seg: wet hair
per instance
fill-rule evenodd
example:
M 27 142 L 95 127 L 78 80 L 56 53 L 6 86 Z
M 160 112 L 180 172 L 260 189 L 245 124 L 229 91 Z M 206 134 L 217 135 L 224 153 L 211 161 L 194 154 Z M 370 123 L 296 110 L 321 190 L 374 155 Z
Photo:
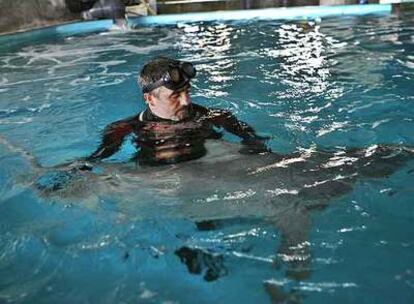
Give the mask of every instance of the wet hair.
M 175 62 L 175 60 L 165 57 L 158 57 L 154 58 L 144 65 L 138 77 L 138 83 L 141 89 L 161 79 L 169 70 L 170 63 Z M 155 88 L 154 92 L 156 95 L 159 91 Z

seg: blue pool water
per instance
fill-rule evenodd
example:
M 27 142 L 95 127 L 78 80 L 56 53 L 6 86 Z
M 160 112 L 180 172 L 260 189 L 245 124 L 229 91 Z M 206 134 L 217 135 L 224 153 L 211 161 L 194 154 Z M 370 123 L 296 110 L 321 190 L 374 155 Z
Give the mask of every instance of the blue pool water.
M 307 238 L 299 246 L 306 248 L 301 275 L 291 275 L 289 257 L 280 253 L 282 242 L 281 232 L 252 193 L 275 190 L 244 184 L 229 173 L 221 208 L 220 190 L 198 196 L 192 192 L 175 192 L 175 188 L 183 187 L 180 179 L 171 174 L 171 188 L 147 189 L 145 179 L 131 178 L 134 185 L 138 184 L 133 197 L 112 196 L 91 188 L 70 196 L 42 196 L 33 185 L 56 179 L 52 172 L 38 178 L 23 151 L 28 151 L 43 167 L 56 165 L 90 154 L 98 145 L 101 131 L 108 123 L 134 114 L 144 108 L 136 83 L 136 75 L 141 66 L 152 57 L 164 55 L 194 62 L 198 71 L 192 90 L 193 103 L 228 109 L 255 128 L 260 135 L 271 137 L 267 145 L 275 152 L 286 154 L 302 149 L 364 148 L 377 144 L 414 146 L 414 24 L 412 16 L 335 17 L 303 21 L 259 21 L 180 23 L 175 26 L 138 27 L 126 33 L 104 32 L 15 42 L 0 47 L 0 128 L 2 140 L 0 148 L 0 303 L 219 303 L 412 303 L 414 299 L 414 209 L 413 205 L 414 161 L 407 161 L 390 175 L 360 179 L 346 192 L 322 201 L 307 214 L 288 215 L 285 220 Z M 195 215 L 185 204 L 219 202 Z M 126 146 L 112 161 L 124 162 L 131 152 Z M 155 168 L 147 176 L 155 183 L 165 169 Z M 225 141 L 237 143 L 238 139 L 226 133 Z M 285 210 L 281 209 L 275 217 L 283 220 Z M 195 192 L 206 186 L 194 184 Z M 87 198 L 93 191 L 94 199 Z

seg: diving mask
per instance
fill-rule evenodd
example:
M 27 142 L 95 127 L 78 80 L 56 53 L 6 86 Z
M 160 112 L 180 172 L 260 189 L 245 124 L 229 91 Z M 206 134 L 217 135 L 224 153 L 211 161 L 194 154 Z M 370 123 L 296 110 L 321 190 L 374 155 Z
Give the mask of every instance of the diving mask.
M 148 93 L 155 89 L 159 87 L 164 86 L 169 89 L 175 91 L 185 86 L 196 74 L 196 69 L 192 64 L 188 62 L 174 61 L 169 64 L 168 71 L 157 81 L 151 84 L 147 85 L 142 88 L 143 93 Z

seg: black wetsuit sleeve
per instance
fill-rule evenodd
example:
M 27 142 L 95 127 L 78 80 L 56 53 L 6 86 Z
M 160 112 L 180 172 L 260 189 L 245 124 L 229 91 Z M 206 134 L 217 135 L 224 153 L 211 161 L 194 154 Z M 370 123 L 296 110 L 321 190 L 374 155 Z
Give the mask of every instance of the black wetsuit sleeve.
M 86 160 L 91 161 L 103 159 L 107 158 L 114 154 L 118 151 L 122 144 L 126 136 L 133 131 L 133 126 L 132 122 L 128 120 L 116 122 L 107 126 L 104 130 L 101 143 L 100 145 L 90 156 L 86 157 Z
M 265 143 L 268 138 L 257 135 L 255 131 L 251 126 L 244 122 L 238 120 L 230 111 L 222 110 L 212 110 L 216 113 L 213 115 L 213 122 L 217 127 L 221 127 L 227 131 L 241 138 L 242 140 L 243 148 L 239 151 L 244 154 L 252 154 L 266 152 L 270 152 L 270 150 Z

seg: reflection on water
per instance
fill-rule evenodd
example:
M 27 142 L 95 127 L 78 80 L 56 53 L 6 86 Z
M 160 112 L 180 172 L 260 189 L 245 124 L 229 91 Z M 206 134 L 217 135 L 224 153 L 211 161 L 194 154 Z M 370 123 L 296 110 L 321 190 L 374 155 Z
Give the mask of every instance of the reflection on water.
M 330 75 L 329 66 L 326 60 L 327 50 L 331 51 L 338 47 L 334 42 L 332 38 L 323 34 L 319 30 L 320 26 L 314 22 L 300 24 L 282 25 L 276 32 L 279 38 L 279 45 L 273 49 L 263 49 L 263 52 L 281 62 L 277 70 L 272 71 L 267 75 L 269 79 L 274 78 L 292 87 L 292 89 L 281 94 L 292 94 L 292 97 L 300 98 L 309 92 L 316 94 L 324 92 L 328 85 L 328 78 Z
M 184 52 L 191 52 L 191 60 L 197 62 L 197 68 L 209 83 L 208 88 L 203 89 L 200 93 L 207 97 L 220 97 L 228 95 L 227 88 L 231 85 L 230 83 L 238 78 L 235 72 L 238 61 L 231 50 L 232 45 L 231 41 L 237 36 L 238 29 L 225 24 L 218 24 L 194 26 L 184 24 L 179 26 L 184 31 L 175 45 Z
M 381 303 L 409 302 L 413 286 L 412 197 L 413 163 L 402 159 L 405 154 L 397 149 L 391 154 L 381 154 L 381 144 L 413 146 L 414 111 L 412 106 L 413 48 L 413 21 L 392 17 L 353 17 L 280 23 L 272 21 L 180 24 L 175 27 L 138 28 L 126 33 L 107 33 L 42 42 L 0 54 L 0 131 L 6 140 L 0 144 L 0 301 L 31 303 L 39 301 L 51 303 L 92 301 L 96 302 L 191 303 L 195 297 L 202 303 L 221 302 L 264 303 L 268 301 L 317 303 L 329 301 L 351 302 L 355 297 L 371 299 Z M 71 167 L 65 171 L 41 169 L 24 151 L 29 151 L 41 165 L 54 165 L 89 154 L 96 146 L 100 130 L 110 122 L 134 114 L 143 108 L 135 81 L 136 72 L 148 59 L 162 54 L 194 62 L 199 72 L 193 86 L 193 101 L 207 106 L 226 108 L 254 126 L 259 133 L 271 137 L 269 144 L 274 152 L 296 154 L 280 158 L 241 158 L 234 146 L 230 150 L 213 148 L 200 163 L 138 171 L 135 165 L 106 163 L 101 168 Z M 370 147 L 360 154 L 353 147 Z M 223 138 L 231 142 L 236 140 L 228 135 Z

